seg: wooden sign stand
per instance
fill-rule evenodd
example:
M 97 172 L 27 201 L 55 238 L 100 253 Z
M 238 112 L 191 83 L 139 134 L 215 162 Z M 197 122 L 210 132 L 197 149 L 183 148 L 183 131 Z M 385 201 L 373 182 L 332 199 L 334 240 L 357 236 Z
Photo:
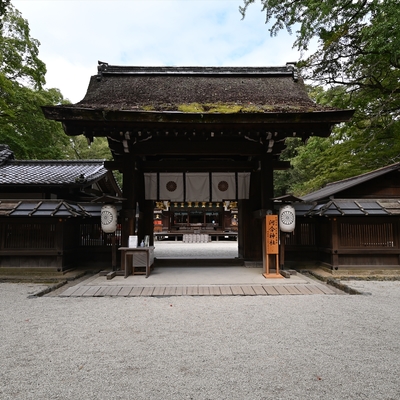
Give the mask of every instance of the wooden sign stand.
M 263 234 L 264 240 L 263 247 L 264 253 L 263 257 L 264 271 L 263 276 L 268 279 L 275 278 L 284 278 L 279 272 L 279 232 L 278 215 L 266 215 L 263 228 Z M 275 258 L 275 273 L 270 273 L 270 258 Z

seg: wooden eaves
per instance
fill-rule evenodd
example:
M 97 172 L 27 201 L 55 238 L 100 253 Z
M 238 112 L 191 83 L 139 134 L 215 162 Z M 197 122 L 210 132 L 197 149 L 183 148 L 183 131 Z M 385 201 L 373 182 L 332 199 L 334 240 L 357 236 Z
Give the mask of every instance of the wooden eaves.
M 99 62 L 98 75 L 92 76 L 87 93 L 82 101 L 74 105 L 43 107 L 43 112 L 48 119 L 61 121 L 65 131 L 69 136 L 84 135 L 90 142 L 95 137 L 107 137 L 116 165 L 106 164 L 112 169 L 128 157 L 133 157 L 142 163 L 141 168 L 145 170 L 210 170 L 212 164 L 214 170 L 254 170 L 263 156 L 268 155 L 275 168 L 284 168 L 284 164 L 280 164 L 279 155 L 284 148 L 286 137 L 299 137 L 305 140 L 311 136 L 328 137 L 335 124 L 348 121 L 353 114 L 353 110 L 338 110 L 317 105 L 308 98 L 304 85 L 292 64 L 282 67 L 249 68 L 231 67 L 137 67 L 114 66 Z

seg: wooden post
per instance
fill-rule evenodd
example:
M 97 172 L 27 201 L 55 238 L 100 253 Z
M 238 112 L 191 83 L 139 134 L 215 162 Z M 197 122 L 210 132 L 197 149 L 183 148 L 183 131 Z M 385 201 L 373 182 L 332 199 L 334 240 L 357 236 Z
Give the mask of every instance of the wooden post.
M 281 269 L 284 269 L 285 261 L 285 242 L 287 234 L 283 232 L 280 232 L 280 265 Z
M 266 215 L 265 218 L 263 233 L 264 235 L 264 244 L 263 246 L 265 253 L 263 258 L 264 262 L 264 272 L 263 276 L 266 278 L 284 278 L 279 272 L 279 230 L 278 215 Z M 275 274 L 271 274 L 269 265 L 271 256 L 275 258 Z
M 151 247 L 154 243 L 154 223 L 153 219 L 154 211 L 154 204 L 152 200 L 146 200 L 144 203 L 144 217 L 143 215 L 144 221 L 144 235 L 149 235 L 150 239 L 150 245 Z
M 238 244 L 240 256 L 248 261 L 261 261 L 263 257 L 262 247 L 263 239 L 263 231 L 262 226 L 263 218 L 259 219 L 254 216 L 254 211 L 261 209 L 261 188 L 262 184 L 260 171 L 254 171 L 251 173 L 250 184 L 250 192 L 249 199 L 244 199 L 239 201 L 238 217 L 239 221 Z
M 264 255 L 263 253 L 264 271 L 264 276 L 267 275 L 271 277 L 275 277 L 275 274 L 270 274 L 270 265 L 271 259 L 275 258 L 277 264 L 279 261 L 279 249 L 278 251 L 279 236 L 278 217 L 275 215 L 269 215 L 273 209 L 273 203 L 272 199 L 274 190 L 273 169 L 272 155 L 266 152 L 261 157 L 261 179 L 260 186 L 261 194 L 260 202 L 262 214 L 267 212 L 267 215 L 263 217 L 263 229 L 262 233 L 263 249 Z M 277 242 L 272 243 L 272 235 Z M 278 265 L 277 274 L 279 270 L 279 263 Z M 275 233 L 271 232 L 276 229 Z
M 338 231 L 338 223 L 336 217 L 331 220 L 331 242 L 332 248 L 331 253 L 331 269 L 336 271 L 339 267 L 339 261 L 338 248 L 339 244 Z
M 273 210 L 273 201 L 271 200 L 274 196 L 274 189 L 273 166 L 273 162 L 271 154 L 266 153 L 262 155 L 261 160 L 261 209 L 268 209 Z
M 122 203 L 121 217 L 122 235 L 122 246 L 128 246 L 129 235 L 133 235 L 135 231 L 135 213 L 136 203 L 134 175 L 134 162 L 126 156 L 124 161 L 123 176 L 123 196 L 125 199 Z
M 116 271 L 117 269 L 117 262 L 116 245 L 116 239 L 115 232 L 113 232 L 111 236 L 112 244 L 112 271 Z
M 66 227 L 65 221 L 61 217 L 56 224 L 56 231 L 55 236 L 56 238 L 55 242 L 55 246 L 57 251 L 56 263 L 56 267 L 58 271 L 63 271 L 64 269 L 64 259 L 63 254 L 65 226 Z

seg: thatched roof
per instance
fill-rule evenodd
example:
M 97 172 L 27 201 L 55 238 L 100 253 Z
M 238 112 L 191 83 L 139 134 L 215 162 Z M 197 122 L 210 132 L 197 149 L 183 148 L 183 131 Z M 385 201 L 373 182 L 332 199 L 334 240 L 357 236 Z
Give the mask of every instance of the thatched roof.
M 115 161 L 130 153 L 148 160 L 150 156 L 158 162 L 169 157 L 191 157 L 197 156 L 237 158 L 243 156 L 255 161 L 263 152 L 278 156 L 284 147 L 286 137 L 295 136 L 305 139 L 313 135 L 327 137 L 334 125 L 349 120 L 354 110 L 339 110 L 315 104 L 308 96 L 304 83 L 293 64 L 280 67 L 147 67 L 115 66 L 100 62 L 97 75 L 92 76 L 85 97 L 78 104 L 42 107 L 45 116 L 49 119 L 62 122 L 65 132 L 71 136 L 83 134 L 91 141 L 98 136 L 107 137 Z
M 98 75 L 92 76 L 85 97 L 75 106 L 84 108 L 114 110 L 202 112 L 203 113 L 270 112 L 307 112 L 328 110 L 317 105 L 309 99 L 302 79 L 298 78 L 296 69 L 291 64 L 283 67 L 174 67 L 128 67 L 114 66 L 99 62 Z

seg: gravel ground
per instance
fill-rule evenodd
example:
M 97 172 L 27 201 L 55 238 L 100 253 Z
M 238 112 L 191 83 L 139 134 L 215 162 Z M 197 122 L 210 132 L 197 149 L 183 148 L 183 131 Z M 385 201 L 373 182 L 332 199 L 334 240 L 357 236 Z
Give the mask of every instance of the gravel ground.
M 326 295 L 300 296 L 133 298 L 69 298 L 49 297 L 29 298 L 29 294 L 37 292 L 42 286 L 30 284 L 0 283 L 1 358 L 0 369 L 0 399 L 133 399 L 230 399 L 400 399 L 400 336 L 400 282 L 345 282 L 372 294 L 355 296 L 330 296 Z

